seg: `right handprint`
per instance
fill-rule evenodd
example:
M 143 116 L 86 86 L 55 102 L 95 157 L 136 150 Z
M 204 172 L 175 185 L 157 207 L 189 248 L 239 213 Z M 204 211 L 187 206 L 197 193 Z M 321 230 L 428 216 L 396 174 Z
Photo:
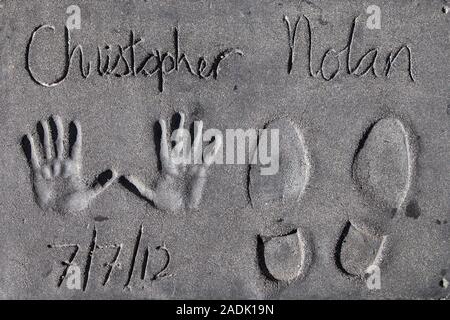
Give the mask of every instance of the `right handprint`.
M 365 201 L 380 214 L 367 222 L 357 216 L 349 221 L 344 227 L 336 248 L 336 262 L 340 270 L 348 275 L 362 278 L 370 274 L 374 267 L 379 268 L 381 263 L 384 259 L 390 243 L 390 237 L 386 232 L 386 226 L 399 210 L 403 210 L 403 205 L 410 189 L 412 176 L 414 167 L 413 154 L 411 150 L 411 136 L 403 123 L 398 119 L 390 117 L 379 120 L 369 127 L 363 136 L 355 153 L 352 170 L 353 179 Z M 373 221 L 379 221 L 378 226 L 374 225 Z
M 134 188 L 134 191 L 147 200 L 153 203 L 155 207 L 163 211 L 170 212 L 182 211 L 195 209 L 199 206 L 202 196 L 204 187 L 206 183 L 206 177 L 207 171 L 222 146 L 222 142 L 220 136 L 215 137 L 214 141 L 209 143 L 203 151 L 202 145 L 203 139 L 202 140 L 203 121 L 195 121 L 194 126 L 194 137 L 191 148 L 191 138 L 188 130 L 184 128 L 185 118 L 184 113 L 179 112 L 180 117 L 179 128 L 173 132 L 171 140 L 177 144 L 172 148 L 169 146 L 170 142 L 168 139 L 166 121 L 160 118 L 159 123 L 161 130 L 160 156 L 162 171 L 155 188 L 148 188 L 137 178 L 133 176 L 126 176 L 121 178 L 121 183 L 126 186 Z

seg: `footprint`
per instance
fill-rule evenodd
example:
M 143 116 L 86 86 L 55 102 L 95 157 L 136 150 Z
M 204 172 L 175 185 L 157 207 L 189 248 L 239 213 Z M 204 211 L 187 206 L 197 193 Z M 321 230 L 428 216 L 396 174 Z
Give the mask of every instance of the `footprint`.
M 406 197 L 410 187 L 412 171 L 412 165 L 408 135 L 404 126 L 398 119 L 390 118 L 386 118 L 378 121 L 370 128 L 364 136 L 356 153 L 353 166 L 353 176 L 355 181 L 364 197 L 371 202 L 372 205 L 388 210 L 390 212 L 398 210 L 402 205 Z
M 311 263 L 312 257 L 311 245 L 299 229 L 295 229 L 287 235 L 283 235 L 271 237 L 267 237 L 259 236 L 262 242 L 260 245 L 260 252 L 264 256 L 260 257 L 263 271 L 270 279 L 274 280 L 290 282 L 303 277 L 306 273 Z
M 347 275 L 362 277 L 366 274 L 369 267 L 375 266 L 379 267 L 386 256 L 391 242 L 390 236 L 386 235 L 375 225 L 375 221 L 381 221 L 381 225 L 386 226 L 396 212 L 402 208 L 411 185 L 413 165 L 409 134 L 407 130 L 400 120 L 393 118 L 386 118 L 378 121 L 367 130 L 360 142 L 354 158 L 353 167 L 353 178 L 365 200 L 372 206 L 382 213 L 379 217 L 366 221 L 361 214 L 355 217 L 355 220 L 365 220 L 366 222 L 349 221 L 345 226 L 336 247 L 335 257 L 338 268 Z
M 273 201 L 288 200 L 298 200 L 305 188 L 308 182 L 310 173 L 310 161 L 308 152 L 306 148 L 303 136 L 296 126 L 290 120 L 284 119 L 277 119 L 266 125 L 264 129 L 279 129 L 278 170 L 275 174 L 263 175 L 261 169 L 264 168 L 258 160 L 258 164 L 251 165 L 249 170 L 249 196 L 253 207 L 261 207 Z M 258 149 L 260 154 L 266 140 L 261 133 L 258 143 Z M 271 145 L 274 142 L 270 141 Z M 270 133 L 269 136 L 273 137 Z
M 368 273 L 368 268 L 371 266 L 375 266 L 380 267 L 386 253 L 386 249 L 388 238 L 387 236 L 377 236 L 366 230 L 360 229 L 349 221 L 344 228 L 336 248 L 336 262 L 339 269 L 345 274 L 352 276 L 362 277 Z

